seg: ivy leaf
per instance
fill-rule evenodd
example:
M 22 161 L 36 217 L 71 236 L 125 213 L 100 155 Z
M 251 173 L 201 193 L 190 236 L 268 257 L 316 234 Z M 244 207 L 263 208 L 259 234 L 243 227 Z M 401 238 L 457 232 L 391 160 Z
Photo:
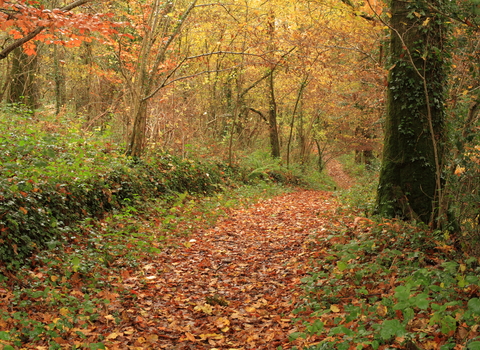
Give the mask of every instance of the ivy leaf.
M 385 340 L 387 340 L 393 337 L 393 336 L 397 336 L 402 337 L 405 333 L 405 329 L 403 325 L 401 325 L 400 321 L 395 319 L 396 320 L 387 320 L 383 322 L 382 327 L 380 333 L 381 338 Z
M 480 341 L 472 341 L 474 342 L 470 342 L 467 347 L 470 350 L 480 350 Z
M 480 299 L 478 298 L 473 298 L 468 301 L 468 307 L 471 311 L 473 314 L 480 315 Z

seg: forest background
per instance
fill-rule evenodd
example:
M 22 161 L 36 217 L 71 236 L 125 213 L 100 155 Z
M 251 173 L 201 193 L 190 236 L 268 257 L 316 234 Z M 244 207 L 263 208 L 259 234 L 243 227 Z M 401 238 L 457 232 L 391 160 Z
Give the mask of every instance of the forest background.
M 390 4 L 374 1 L 364 3 L 347 1 L 245 1 L 241 2 L 159 1 L 132 2 L 79 0 L 68 4 L 38 1 L 0 1 L 0 76 L 2 171 L 2 222 L 3 246 L 0 252 L 9 269 L 15 269 L 40 246 L 52 244 L 50 239 L 69 229 L 73 222 L 118 206 L 133 209 L 124 203 L 135 200 L 144 189 L 130 187 L 133 177 L 143 178 L 150 192 L 169 193 L 174 204 L 189 193 L 207 194 L 225 186 L 236 177 L 244 181 L 261 178 L 300 184 L 304 179 L 320 183 L 325 165 L 346 155 L 369 171 L 368 198 L 358 198 L 355 204 L 364 217 L 375 213 L 375 189 L 382 156 L 389 75 L 395 67 L 389 58 L 389 43 L 392 37 Z M 479 185 L 478 4 L 474 1 L 459 1 L 442 7 L 432 3 L 429 8 L 443 14 L 448 44 L 441 48 L 446 58 L 444 107 L 447 133 L 441 164 L 442 201 L 435 203 L 447 209 L 451 225 L 440 233 L 450 239 L 453 234 L 458 251 L 478 255 L 479 213 Z M 419 28 L 426 28 L 434 16 L 412 10 L 407 15 L 416 20 Z M 72 198 L 78 201 L 77 214 L 51 204 L 58 200 L 63 203 Z M 135 164 L 135 175 L 124 169 L 123 164 Z M 108 186 L 96 188 L 95 178 L 99 178 Z M 26 224 L 23 215 L 28 217 L 27 234 L 19 223 Z M 420 100 L 426 96 L 411 95 L 412 100 Z M 47 197 L 50 209 L 43 211 Z
M 335 1 L 285 3 L 281 2 L 209 3 L 190 2 L 116 3 L 78 0 L 70 4 L 2 1 L 1 99 L 4 105 L 35 111 L 37 116 L 55 116 L 54 128 L 58 121 L 74 122 L 81 130 L 109 136 L 106 152 L 117 149 L 136 159 L 149 154 L 166 153 L 184 158 L 217 158 L 230 165 L 255 152 L 271 155 L 286 167 L 321 171 L 329 159 L 354 152 L 356 161 L 378 167 L 382 155 L 384 135 L 387 145 L 380 181 L 376 212 L 382 215 L 402 217 L 423 221 L 435 227 L 450 226 L 455 229 L 478 215 L 476 177 L 478 165 L 477 32 L 478 9 L 475 2 L 410 4 L 403 13 L 395 3 Z

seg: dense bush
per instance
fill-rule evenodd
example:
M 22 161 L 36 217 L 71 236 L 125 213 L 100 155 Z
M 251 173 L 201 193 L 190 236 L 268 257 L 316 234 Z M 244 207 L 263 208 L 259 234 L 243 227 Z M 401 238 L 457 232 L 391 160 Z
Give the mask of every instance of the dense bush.
M 230 181 L 226 176 L 232 176 L 232 170 L 215 164 L 205 164 L 166 155 L 154 161 L 127 162 L 116 165 L 110 172 L 87 178 L 77 179 L 66 178 L 63 183 L 57 178 L 46 178 L 41 181 L 36 181 L 16 176 L 0 179 L 0 239 L 2 243 L 0 250 L 0 260 L 15 264 L 24 260 L 36 249 L 42 249 L 48 242 L 69 234 L 76 223 L 86 217 L 100 217 L 105 213 L 137 199 L 157 197 L 169 193 L 188 192 L 193 194 L 206 195 L 222 189 Z

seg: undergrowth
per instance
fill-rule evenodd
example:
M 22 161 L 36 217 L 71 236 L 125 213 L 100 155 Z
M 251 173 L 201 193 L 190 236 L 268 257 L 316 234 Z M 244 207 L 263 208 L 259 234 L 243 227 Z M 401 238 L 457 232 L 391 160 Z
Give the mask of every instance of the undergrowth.
M 386 220 L 372 217 L 375 189 L 371 180 L 365 182 L 362 175 L 355 186 L 340 195 L 341 204 L 338 218 L 327 223 L 322 233 L 312 238 L 311 247 L 317 254 L 308 277 L 303 278 L 304 298 L 295 311 L 300 331 L 290 334 L 290 339 L 304 339 L 304 349 L 313 350 L 336 349 L 342 350 L 359 349 L 377 350 L 396 349 L 418 350 L 422 349 L 457 350 L 480 350 L 480 277 L 480 259 L 465 253 L 459 253 L 454 247 L 454 241 L 448 232 L 434 231 L 420 224 L 416 225 L 394 220 Z M 368 179 L 376 175 L 368 170 Z
M 352 211 L 358 216 L 370 217 L 374 214 L 375 206 L 376 188 L 378 184 L 378 159 L 373 164 L 367 165 L 354 162 L 354 156 L 346 154 L 340 158 L 344 170 L 348 172 L 350 176 L 354 179 L 354 183 L 350 188 L 339 191 L 340 205 L 341 205 L 340 210 L 344 210 L 346 215 L 352 215 Z
M 232 208 L 251 205 L 255 201 L 286 191 L 286 188 L 272 183 L 261 183 L 255 186 L 247 185 L 202 197 L 193 196 L 185 192 L 173 194 L 169 197 L 125 206 L 110 213 L 100 220 L 89 218 L 80 223 L 67 240 L 50 241 L 48 248 L 34 255 L 32 264 L 20 268 L 14 272 L 4 271 L 0 275 L 0 294 L 8 308 L 0 308 L 0 330 L 0 349 L 9 350 L 31 344 L 40 344 L 49 349 L 60 349 L 67 344 L 73 349 L 105 349 L 103 336 L 88 330 L 93 322 L 121 322 L 123 315 L 109 312 L 107 307 L 113 300 L 135 298 L 133 294 L 118 287 L 119 283 L 113 283 L 125 279 L 145 261 L 151 261 L 151 256 L 166 248 L 178 248 L 175 237 L 184 237 L 184 246 L 189 247 L 188 233 L 213 225 L 218 218 L 227 215 Z M 72 333 L 83 338 L 84 342 L 76 344 L 68 344 L 68 337 Z
M 299 176 L 282 168 L 279 164 L 264 157 L 257 157 L 264 165 L 251 163 L 229 166 L 220 161 L 200 161 L 195 158 L 181 158 L 162 153 L 156 153 L 137 161 L 125 156 L 123 150 L 110 143 L 108 130 L 100 132 L 82 130 L 78 121 L 58 120 L 54 117 L 33 115 L 6 110 L 0 118 L 0 243 L 0 261 L 9 269 L 14 270 L 29 262 L 30 256 L 47 248 L 55 242 L 74 235 L 78 223 L 89 218 L 100 219 L 109 214 L 127 209 L 134 210 L 139 203 L 155 199 L 169 203 L 178 195 L 189 194 L 199 197 L 207 196 L 244 185 L 257 185 L 264 182 L 299 186 L 307 184 Z M 171 213 L 159 213 L 171 218 Z
M 124 156 L 123 150 L 109 143 L 109 133 L 84 132 L 76 122 L 60 123 L 53 118 L 3 112 L 0 122 L 0 279 L 0 348 L 4 350 L 23 348 L 29 343 L 47 349 L 59 349 L 68 346 L 72 349 L 104 349 L 105 337 L 99 332 L 92 332 L 90 328 L 93 322 L 119 322 L 125 315 L 107 310 L 113 300 L 135 298 L 134 294 L 118 288 L 119 283 L 115 283 L 128 277 L 129 272 L 162 250 L 176 245 L 179 237 L 185 237 L 184 246 L 189 246 L 188 233 L 214 224 L 219 217 L 226 216 L 232 208 L 250 205 L 254 202 L 289 190 L 288 185 L 298 186 L 307 184 L 291 171 L 287 171 L 267 158 L 259 157 L 267 166 L 253 166 L 246 164 L 227 166 L 220 161 L 202 162 L 192 158 L 180 158 L 167 154 L 158 154 L 135 161 Z M 73 334 L 85 340 L 71 345 L 68 340 Z

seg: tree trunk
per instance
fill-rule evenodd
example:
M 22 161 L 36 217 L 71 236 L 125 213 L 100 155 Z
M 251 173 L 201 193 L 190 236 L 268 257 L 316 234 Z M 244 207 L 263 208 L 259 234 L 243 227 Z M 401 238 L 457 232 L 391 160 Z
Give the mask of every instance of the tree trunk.
M 137 108 L 135 108 L 134 123 L 129 145 L 127 152 L 127 155 L 136 158 L 140 158 L 143 152 L 145 145 L 146 139 L 147 117 L 147 100 L 139 101 Z
M 444 21 L 438 19 L 436 14 L 431 12 L 431 0 L 413 2 L 393 0 L 391 4 L 391 27 L 390 60 L 391 67 L 388 79 L 387 114 L 385 124 L 385 136 L 382 166 L 377 194 L 377 212 L 384 217 L 395 217 L 419 220 L 430 224 L 440 203 L 442 186 L 441 177 L 442 144 L 445 136 L 444 89 L 446 85 L 444 68 L 447 61 L 443 52 L 445 32 Z
M 274 72 L 272 69 L 270 74 L 268 83 L 269 95 L 269 111 L 268 116 L 269 134 L 271 150 L 271 156 L 274 158 L 280 158 L 280 147 L 278 131 L 277 120 L 277 108 L 274 91 Z
M 55 44 L 54 49 L 54 70 L 55 92 L 55 96 L 56 114 L 57 116 L 65 105 L 66 101 L 66 83 L 64 71 L 62 68 L 61 61 L 59 55 L 59 49 Z
M 86 116 L 87 122 L 91 120 L 92 116 L 91 110 L 92 108 L 91 97 L 91 93 L 92 81 L 93 77 L 91 73 L 92 71 L 93 57 L 92 44 L 88 42 L 83 42 L 83 51 L 81 55 L 81 63 L 86 67 L 86 71 L 82 72 L 81 77 L 81 82 L 80 84 L 81 88 L 77 91 L 75 99 L 75 105 L 76 113 L 80 115 Z
M 29 56 L 24 53 L 22 48 L 16 48 L 13 54 L 12 67 L 10 73 L 11 82 L 9 86 L 8 97 L 8 103 L 18 103 L 23 104 L 31 110 L 38 108 L 38 90 L 35 78 L 38 71 L 38 56 L 36 55 Z

